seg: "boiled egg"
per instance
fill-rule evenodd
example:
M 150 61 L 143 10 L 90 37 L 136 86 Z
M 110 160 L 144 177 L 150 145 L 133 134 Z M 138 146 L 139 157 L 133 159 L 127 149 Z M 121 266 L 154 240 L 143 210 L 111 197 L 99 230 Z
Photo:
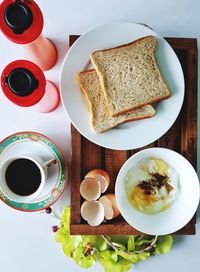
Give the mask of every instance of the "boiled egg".
M 178 174 L 174 168 L 168 165 L 168 163 L 161 159 L 157 158 L 150 158 L 144 160 L 138 165 L 129 170 L 125 178 L 125 186 L 127 195 L 129 200 L 133 207 L 141 212 L 149 214 L 154 214 L 165 210 L 170 207 L 172 203 L 176 200 L 179 194 L 179 178 Z

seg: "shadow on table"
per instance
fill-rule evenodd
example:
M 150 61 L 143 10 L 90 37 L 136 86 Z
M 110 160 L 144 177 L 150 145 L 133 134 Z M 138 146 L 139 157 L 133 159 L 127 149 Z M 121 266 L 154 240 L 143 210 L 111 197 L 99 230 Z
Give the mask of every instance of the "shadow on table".
M 178 235 L 174 235 L 174 247 L 179 246 L 182 242 L 183 244 L 184 240 L 189 236 Z M 197 227 L 197 223 L 199 223 L 200 221 L 200 207 L 199 207 L 196 213 L 196 229 Z
M 55 43 L 58 53 L 58 59 L 56 65 L 60 65 L 62 63 L 65 56 L 69 48 L 69 45 L 67 39 L 65 40 L 67 41 L 59 40 L 54 39 L 53 42 Z
M 200 222 L 200 206 L 197 210 L 196 215 L 196 223 Z
M 68 45 L 67 37 L 66 40 L 56 39 L 51 39 L 51 40 L 55 45 L 57 50 L 58 56 L 57 61 L 54 67 L 48 71 L 47 70 L 47 75 L 49 72 L 52 76 L 51 72 L 53 71 L 56 71 L 55 76 L 55 78 L 53 78 L 54 83 L 58 84 L 59 79 L 58 72 L 60 75 L 60 71 L 62 63 L 67 52 L 69 48 L 69 43 Z
M 175 247 L 179 247 L 181 243 L 182 244 L 183 243 L 187 236 L 179 235 L 174 235 L 173 238 L 174 240 L 173 245 L 174 249 Z

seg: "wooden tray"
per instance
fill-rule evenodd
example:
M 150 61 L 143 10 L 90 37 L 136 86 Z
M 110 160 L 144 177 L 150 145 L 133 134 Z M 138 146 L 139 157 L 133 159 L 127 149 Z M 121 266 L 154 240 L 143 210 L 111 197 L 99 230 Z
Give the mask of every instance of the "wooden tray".
M 71 192 L 71 219 L 70 230 L 71 234 L 102 235 L 138 235 L 142 234 L 130 226 L 121 216 L 115 219 L 102 224 L 96 227 L 89 226 L 80 216 L 80 208 L 82 201 L 79 190 L 80 183 L 87 172 L 95 168 L 101 168 L 106 170 L 109 174 L 111 178 L 111 183 L 107 192 L 114 192 L 115 183 L 116 177 L 120 168 L 129 157 L 136 152 L 141 149 L 125 151 L 119 151 L 103 148 L 91 142 L 85 138 L 71 125 L 72 143 L 72 151 L 71 174 L 72 179 Z M 185 78 L 185 100 L 180 114 L 176 121 L 169 131 L 157 141 L 150 145 L 146 146 L 142 149 L 155 146 L 164 147 L 174 150 L 180 153 L 188 159 L 196 169 L 197 149 L 197 39 L 181 38 L 166 38 L 175 51 L 182 65 Z M 195 234 L 195 215 L 190 222 L 183 228 L 175 233 L 182 235 L 191 235 Z M 70 47 L 79 36 L 75 35 L 70 35 Z

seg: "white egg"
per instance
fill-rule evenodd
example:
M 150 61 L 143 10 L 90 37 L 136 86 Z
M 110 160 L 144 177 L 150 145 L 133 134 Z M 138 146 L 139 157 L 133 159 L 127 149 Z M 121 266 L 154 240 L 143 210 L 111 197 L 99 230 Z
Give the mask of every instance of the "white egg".
M 141 181 L 149 179 L 151 177 L 148 172 L 144 171 L 143 169 L 138 167 L 133 167 L 135 168 L 131 168 L 128 172 L 125 178 L 126 186 L 127 191 L 129 191 L 133 189 L 133 185 L 134 186 L 138 185 Z
M 175 200 L 176 200 L 179 195 L 180 191 L 179 184 L 179 176 L 175 169 L 171 167 L 169 167 L 168 172 L 168 176 L 170 181 L 169 183 L 173 188 L 173 189 L 169 194 L 167 202 L 170 203 L 171 203 Z
M 148 171 L 151 173 L 155 173 L 155 161 L 152 159 L 148 160 L 147 159 L 147 163 Z

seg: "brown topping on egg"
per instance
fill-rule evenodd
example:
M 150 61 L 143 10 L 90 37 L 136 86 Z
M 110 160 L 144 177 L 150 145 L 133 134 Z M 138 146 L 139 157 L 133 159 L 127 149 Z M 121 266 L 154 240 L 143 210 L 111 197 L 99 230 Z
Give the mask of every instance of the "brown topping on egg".
M 158 173 L 153 173 L 155 174 L 151 174 L 152 178 L 147 180 L 142 181 L 138 186 L 139 187 L 142 189 L 144 194 L 147 195 L 155 194 L 156 190 L 160 190 L 164 185 L 166 189 L 169 194 L 173 189 L 173 188 L 169 183 L 169 178 L 167 176 L 163 176 Z
M 165 186 L 168 193 L 169 193 L 174 189 L 173 186 L 172 186 L 167 182 Z

